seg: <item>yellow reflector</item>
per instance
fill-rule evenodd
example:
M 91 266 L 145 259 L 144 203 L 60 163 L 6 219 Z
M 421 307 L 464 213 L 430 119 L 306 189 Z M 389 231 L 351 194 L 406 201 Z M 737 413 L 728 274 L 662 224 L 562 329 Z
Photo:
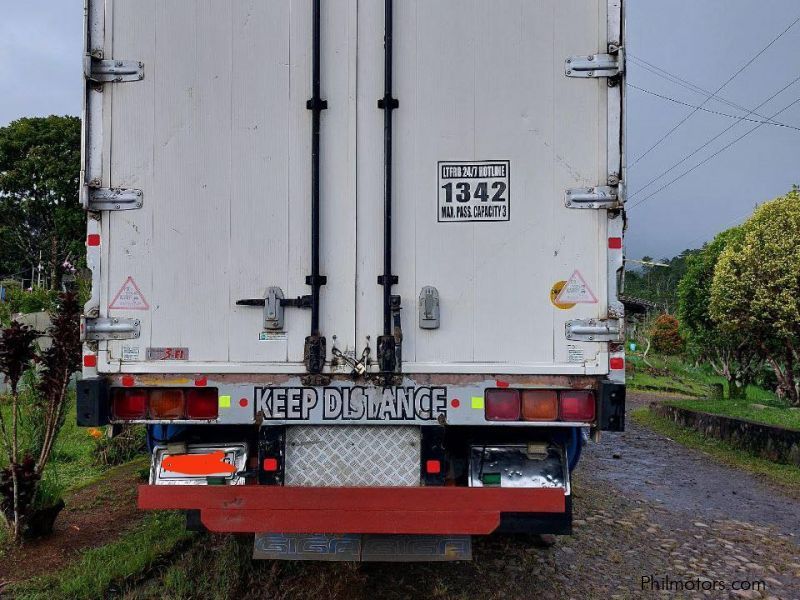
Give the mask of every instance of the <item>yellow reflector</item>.
M 471 408 L 474 409 L 478 409 L 483 410 L 484 408 L 484 398 L 482 397 L 472 397 L 471 402 Z

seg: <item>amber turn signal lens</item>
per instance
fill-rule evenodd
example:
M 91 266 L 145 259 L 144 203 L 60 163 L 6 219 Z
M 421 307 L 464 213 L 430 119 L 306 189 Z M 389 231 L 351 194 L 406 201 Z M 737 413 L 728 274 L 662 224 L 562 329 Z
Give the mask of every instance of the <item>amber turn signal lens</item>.
M 185 418 L 185 402 L 183 389 L 176 389 L 165 388 L 161 389 L 155 389 L 150 392 L 149 409 L 150 418 L 161 419 L 180 419 Z
M 531 389 L 522 391 L 522 413 L 523 419 L 533 421 L 549 421 L 556 420 L 558 416 L 558 398 L 556 390 L 536 390 Z

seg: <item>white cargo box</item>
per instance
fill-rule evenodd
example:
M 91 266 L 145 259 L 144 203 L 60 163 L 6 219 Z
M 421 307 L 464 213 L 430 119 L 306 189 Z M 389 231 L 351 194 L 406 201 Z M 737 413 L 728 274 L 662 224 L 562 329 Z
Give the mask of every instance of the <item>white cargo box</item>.
M 618 75 L 623 66 L 621 0 L 404 0 L 395 4 L 394 35 L 394 184 L 393 262 L 398 281 L 392 291 L 401 297 L 403 372 L 413 373 L 607 374 L 609 341 L 620 339 L 622 309 L 617 299 L 617 280 L 622 264 L 622 87 Z M 265 331 L 263 309 L 235 304 L 242 299 L 262 298 L 274 286 L 290 299 L 309 293 L 311 165 L 311 82 L 312 16 L 310 0 L 88 0 L 86 111 L 84 201 L 91 210 L 87 248 L 95 293 L 85 310 L 98 347 L 98 370 L 103 373 L 303 373 L 304 341 L 309 332 L 309 310 L 286 307 L 283 332 Z M 384 3 L 326 0 L 322 16 L 322 95 L 329 107 L 322 113 L 320 162 L 322 286 L 320 322 L 330 360 L 333 347 L 360 358 L 366 346 L 374 357 L 383 326 L 382 288 L 376 282 L 383 269 L 384 117 L 377 105 L 384 86 Z M 426 286 L 438 292 L 438 328 L 421 328 L 419 301 Z

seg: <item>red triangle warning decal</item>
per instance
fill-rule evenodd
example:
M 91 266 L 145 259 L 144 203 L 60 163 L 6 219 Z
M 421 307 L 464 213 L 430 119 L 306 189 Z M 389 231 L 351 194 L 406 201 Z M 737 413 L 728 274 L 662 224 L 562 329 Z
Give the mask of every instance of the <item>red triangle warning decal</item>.
M 109 309 L 128 310 L 149 310 L 150 307 L 138 286 L 131 276 L 129 276 L 112 301 L 109 305 Z
M 554 301 L 560 304 L 578 304 L 582 303 L 589 304 L 597 304 L 598 300 L 579 271 L 575 270 Z

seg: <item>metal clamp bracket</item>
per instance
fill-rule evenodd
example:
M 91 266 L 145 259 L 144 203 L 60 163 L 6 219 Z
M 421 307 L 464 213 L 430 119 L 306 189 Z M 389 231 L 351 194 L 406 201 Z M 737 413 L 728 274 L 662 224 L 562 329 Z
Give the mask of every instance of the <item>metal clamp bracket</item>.
M 622 341 L 622 329 L 621 320 L 578 319 L 566 322 L 566 339 L 574 341 L 597 342 L 618 342 Z
M 141 321 L 137 319 L 121 318 L 85 318 L 82 324 L 82 330 L 84 341 L 120 340 L 140 338 L 140 329 Z
M 108 211 L 129 210 L 142 208 L 143 204 L 143 191 L 139 189 L 107 188 L 101 188 L 86 186 L 83 190 L 84 197 L 82 201 L 85 210 L 94 211 Z
M 617 209 L 622 207 L 622 191 L 621 184 L 618 186 L 600 186 L 588 188 L 571 188 L 566 190 L 565 195 L 565 204 L 568 208 L 585 209 Z
M 84 60 L 84 75 L 87 80 L 98 83 L 115 83 L 141 81 L 144 77 L 144 62 L 133 60 L 101 59 L 90 55 L 85 55 Z
M 565 73 L 567 77 L 586 78 L 615 77 L 624 73 L 625 66 L 624 55 L 624 49 L 620 47 L 612 53 L 573 56 L 566 59 L 565 64 Z

